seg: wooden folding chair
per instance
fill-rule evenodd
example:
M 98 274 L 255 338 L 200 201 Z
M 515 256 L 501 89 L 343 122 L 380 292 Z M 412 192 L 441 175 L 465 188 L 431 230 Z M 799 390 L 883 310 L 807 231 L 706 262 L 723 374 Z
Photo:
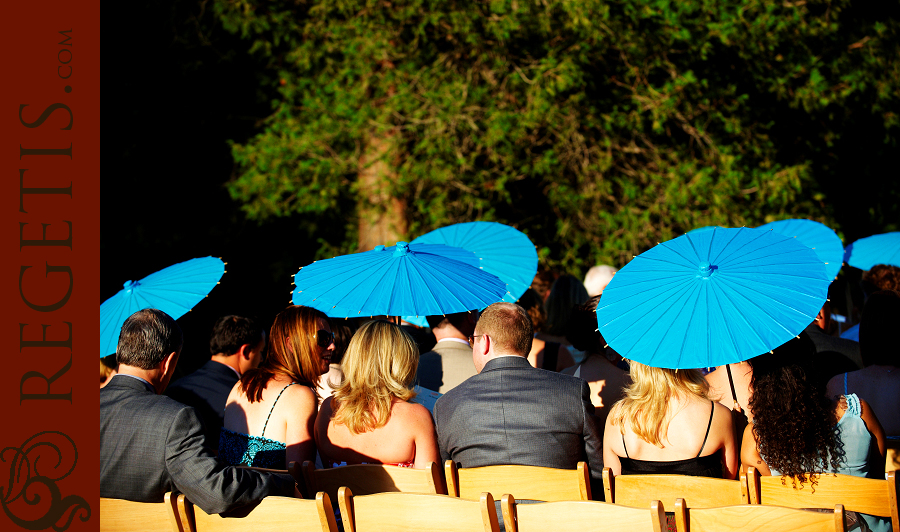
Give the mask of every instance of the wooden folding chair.
M 835 505 L 842 504 L 845 510 L 883 517 L 892 519 L 893 532 L 900 532 L 900 516 L 898 516 L 898 483 L 896 470 L 889 472 L 886 480 L 864 478 L 848 475 L 824 473 L 817 476 L 817 485 L 813 488 L 807 481 L 802 488 L 794 488 L 792 480 L 788 477 L 782 482 L 781 476 L 762 476 L 754 467 L 747 467 L 747 475 L 751 504 L 776 505 L 794 508 L 831 508 Z
M 240 508 L 222 515 L 210 514 L 195 506 L 182 495 L 178 496 L 177 505 L 178 517 L 184 532 L 230 532 L 244 530 L 258 532 L 283 532 L 287 530 L 333 532 L 338 530 L 332 505 L 326 493 L 318 492 L 314 501 L 289 497 L 269 496 L 256 505 Z
M 163 502 L 157 503 L 143 503 L 111 498 L 100 498 L 99 510 L 100 526 L 100 532 L 116 532 L 120 531 L 139 532 L 186 532 L 181 526 L 176 514 L 176 504 L 177 494 L 166 493 Z
M 338 489 L 343 486 L 350 487 L 357 495 L 366 495 L 385 492 L 395 492 L 433 494 L 446 494 L 446 489 L 437 464 L 429 462 L 424 469 L 403 468 L 398 466 L 370 464 L 344 466 L 328 469 L 315 469 L 315 464 L 306 460 L 301 467 L 295 461 L 289 464 L 290 473 L 298 484 L 306 483 L 306 494 L 313 494 L 319 491 L 323 491 L 336 501 Z
M 496 500 L 504 494 L 510 494 L 519 499 L 526 499 L 546 501 L 588 501 L 591 497 L 587 466 L 585 462 L 578 462 L 576 468 L 571 470 L 519 465 L 501 465 L 472 468 L 458 468 L 453 460 L 446 460 L 445 465 L 445 475 L 449 496 L 475 500 L 481 492 L 489 492 Z
M 667 529 L 664 505 L 658 501 L 651 501 L 649 508 L 635 508 L 596 501 L 566 501 L 531 504 L 517 504 L 511 495 L 507 494 L 502 497 L 503 518 L 507 532 L 545 532 L 549 530 L 566 530 L 577 531 L 600 530 L 607 532 L 661 532 Z
M 674 505 L 675 499 L 682 498 L 690 502 L 693 507 L 712 507 L 745 504 L 749 503 L 746 479 L 742 473 L 740 480 L 732 480 L 682 475 L 661 474 L 641 475 L 614 475 L 610 468 L 604 468 L 602 475 L 606 502 L 635 507 L 644 507 L 652 500 L 660 500 L 670 508 Z
M 801 532 L 845 532 L 845 509 L 839 504 L 835 505 L 834 511 L 825 513 L 779 506 L 753 505 L 743 505 L 712 508 L 689 508 L 684 499 L 677 499 L 675 506 L 675 519 L 678 532 L 749 532 L 779 530 Z
M 481 493 L 477 500 L 467 500 L 441 495 L 406 493 L 381 493 L 369 495 L 353 496 L 351 489 L 342 486 L 339 491 L 339 505 L 345 532 L 395 532 L 418 531 L 441 532 L 499 532 L 499 526 L 497 514 L 493 498 L 489 493 Z

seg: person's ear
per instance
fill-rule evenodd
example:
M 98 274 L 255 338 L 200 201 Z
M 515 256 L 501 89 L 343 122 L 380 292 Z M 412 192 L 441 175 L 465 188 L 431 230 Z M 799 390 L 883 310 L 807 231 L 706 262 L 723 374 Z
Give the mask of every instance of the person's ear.
M 160 364 L 160 369 L 163 375 L 167 375 L 171 374 L 174 370 L 176 363 L 177 365 L 178 352 L 172 352 L 166 356 Z
M 251 356 L 252 346 L 249 344 L 244 344 L 239 348 L 238 352 L 242 358 L 249 361 Z

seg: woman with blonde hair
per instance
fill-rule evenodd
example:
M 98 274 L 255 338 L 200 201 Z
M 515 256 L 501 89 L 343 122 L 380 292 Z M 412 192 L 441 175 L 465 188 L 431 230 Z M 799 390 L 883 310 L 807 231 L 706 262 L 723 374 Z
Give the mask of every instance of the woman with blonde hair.
M 270 330 L 268 356 L 259 366 L 246 372 L 232 390 L 226 402 L 224 423 L 219 442 L 219 460 L 230 465 L 244 465 L 284 470 L 291 461 L 315 460 L 316 451 L 313 430 L 319 399 L 316 388 L 320 375 L 328 372 L 331 355 L 335 347 L 334 338 L 328 317 L 319 310 L 303 306 L 290 306 L 277 315 Z
M 614 405 L 607 419 L 604 436 L 604 465 L 611 468 L 614 474 L 656 474 L 665 473 L 734 479 L 738 470 L 738 458 L 730 411 L 724 406 L 709 399 L 708 386 L 699 370 L 654 368 L 630 360 L 630 375 L 633 383 L 625 389 L 625 397 Z
M 331 467 L 350 464 L 373 463 L 422 468 L 429 462 L 440 463 L 433 422 L 429 411 L 423 406 L 409 402 L 416 394 L 410 388 L 415 376 L 418 363 L 418 348 L 413 339 L 397 325 L 384 320 L 376 320 L 364 324 L 352 338 L 342 362 L 344 381 L 334 390 L 334 395 L 323 402 L 315 424 L 315 439 L 324 466 Z

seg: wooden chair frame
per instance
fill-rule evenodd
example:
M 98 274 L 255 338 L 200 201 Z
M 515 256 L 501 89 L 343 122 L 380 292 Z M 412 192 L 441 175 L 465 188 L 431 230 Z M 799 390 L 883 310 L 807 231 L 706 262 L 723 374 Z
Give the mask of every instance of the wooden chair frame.
M 636 507 L 644 507 L 649 500 L 661 500 L 671 507 L 676 499 L 681 498 L 691 502 L 693 507 L 713 507 L 745 504 L 749 502 L 746 476 L 742 473 L 739 480 L 732 480 L 704 477 L 665 474 L 649 475 L 614 475 L 610 468 L 604 468 L 602 475 L 606 502 Z
M 326 493 L 318 492 L 314 500 L 275 496 L 267 496 L 256 506 L 240 508 L 222 515 L 205 513 L 202 509 L 197 508 L 182 494 L 178 495 L 176 506 L 182 532 L 226 532 L 244 530 L 280 532 L 286 530 L 294 529 L 306 532 L 315 529 L 325 532 L 337 532 L 337 525 L 332 505 Z M 315 510 L 315 519 L 311 516 Z
M 306 494 L 314 494 L 320 491 L 326 492 L 333 501 L 337 499 L 338 489 L 343 486 L 350 487 L 358 496 L 384 492 L 394 492 L 436 494 L 446 494 L 446 489 L 437 464 L 430 462 L 422 469 L 405 468 L 397 466 L 373 464 L 351 465 L 328 469 L 315 469 L 315 464 L 306 460 L 302 466 L 292 461 L 288 470 L 298 484 L 306 485 Z
M 186 532 L 177 516 L 176 503 L 178 494 L 169 492 L 164 495 L 164 501 L 160 503 L 144 503 L 112 498 L 99 498 L 100 532 L 116 532 L 120 531 L 139 532 Z
M 618 505 L 597 501 L 569 501 L 547 502 L 536 504 L 517 504 L 513 496 L 504 494 L 501 503 L 503 518 L 507 532 L 517 532 L 521 529 L 528 532 L 563 529 L 568 530 L 588 530 L 601 529 L 600 522 L 604 532 L 662 532 L 666 530 L 666 519 L 664 505 L 659 501 L 651 501 L 648 508 L 640 508 Z
M 398 529 L 419 530 L 427 530 L 431 532 L 458 532 L 462 531 L 499 532 L 499 523 L 494 500 L 489 493 L 482 493 L 477 500 L 468 500 L 450 497 L 442 494 L 427 494 L 391 492 L 368 495 L 354 496 L 350 488 L 340 487 L 338 497 L 339 505 L 345 532 L 356 532 L 361 529 L 367 532 L 393 531 Z M 363 514 L 362 524 L 360 518 Z
M 449 496 L 467 499 L 476 498 L 482 492 L 490 492 L 496 500 L 504 494 L 510 494 L 521 499 L 529 499 L 545 501 L 555 501 L 574 500 L 587 501 L 591 499 L 591 493 L 586 462 L 578 462 L 576 468 L 571 470 L 535 466 L 513 465 L 501 465 L 472 468 L 458 468 L 453 460 L 446 460 L 445 465 L 445 475 Z
M 856 477 L 849 475 L 825 473 L 817 476 L 817 483 L 814 491 L 808 483 L 801 489 L 794 488 L 791 479 L 784 479 L 783 485 L 781 476 L 763 476 L 753 467 L 747 467 L 747 475 L 751 504 L 777 505 L 795 508 L 829 508 L 841 503 L 845 510 L 890 518 L 894 532 L 900 532 L 900 515 L 898 515 L 898 480 L 896 471 L 887 472 L 887 480 Z
M 692 528 L 697 532 L 737 532 L 753 530 L 787 530 L 807 532 L 830 530 L 841 532 L 846 530 L 845 512 L 842 505 L 836 504 L 832 514 L 779 506 L 755 505 L 738 505 L 710 508 L 689 508 L 685 499 L 679 498 L 675 504 L 675 519 L 677 532 L 691 532 Z

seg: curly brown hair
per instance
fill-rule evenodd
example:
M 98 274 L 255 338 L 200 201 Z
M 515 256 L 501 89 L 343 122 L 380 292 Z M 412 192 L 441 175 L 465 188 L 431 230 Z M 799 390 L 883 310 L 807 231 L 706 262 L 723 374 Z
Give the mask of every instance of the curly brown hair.
M 871 294 L 877 291 L 886 290 L 900 291 L 900 268 L 894 266 L 882 264 L 877 264 L 862 274 L 861 283 L 866 294 Z
M 792 477 L 795 486 L 809 482 L 814 488 L 817 482 L 817 475 L 830 471 L 836 471 L 846 456 L 838 434 L 833 403 L 825 396 L 823 384 L 815 375 L 813 363 L 816 352 L 812 341 L 804 332 L 799 337 L 791 340 L 773 351 L 750 360 L 752 367 L 750 410 L 754 413 L 753 431 L 759 453 L 771 470 L 785 477 Z

